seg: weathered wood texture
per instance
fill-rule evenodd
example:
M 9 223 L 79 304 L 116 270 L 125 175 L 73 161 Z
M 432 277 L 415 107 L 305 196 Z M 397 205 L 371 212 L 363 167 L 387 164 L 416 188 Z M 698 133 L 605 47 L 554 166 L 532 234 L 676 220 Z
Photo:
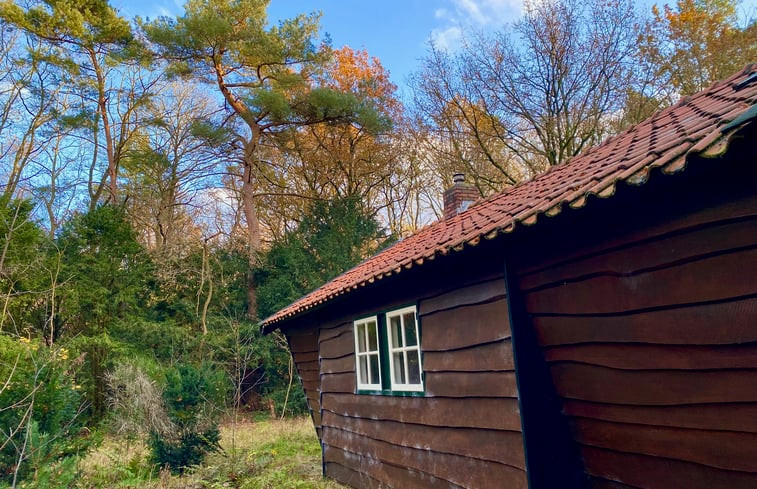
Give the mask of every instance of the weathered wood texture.
M 290 331 L 286 336 L 293 359 L 304 390 L 308 407 L 316 430 L 320 435 L 321 429 L 320 383 L 320 375 L 318 365 L 318 338 L 317 331 Z
M 340 319 L 320 325 L 319 336 L 322 437 L 326 475 L 352 487 L 463 488 L 499 487 L 525 488 L 527 484 L 504 280 L 502 276 L 486 278 L 457 289 L 438 292 L 420 291 L 420 296 L 406 297 L 405 302 L 418 301 L 425 388 L 423 397 L 384 396 L 356 394 L 353 322 Z M 355 317 L 385 309 L 381 303 L 374 308 L 356 312 Z
M 577 223 L 574 232 L 586 236 L 557 251 L 533 250 L 528 258 L 519 262 L 518 283 L 559 396 L 581 450 L 591 487 L 601 488 L 757 488 L 757 196 L 743 187 L 716 199 L 706 194 L 670 194 L 669 200 L 690 202 L 690 212 L 646 214 L 647 224 L 638 219 L 603 235 Z M 664 201 L 648 205 L 665 209 Z M 642 213 L 648 208 L 641 206 L 635 211 Z

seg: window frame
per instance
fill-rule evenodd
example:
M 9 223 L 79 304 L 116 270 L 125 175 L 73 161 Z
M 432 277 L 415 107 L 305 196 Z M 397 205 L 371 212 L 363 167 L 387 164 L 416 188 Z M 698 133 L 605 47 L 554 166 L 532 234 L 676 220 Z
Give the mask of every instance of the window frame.
M 356 384 L 355 394 L 372 395 L 383 395 L 405 397 L 425 397 L 425 374 L 423 370 L 422 331 L 421 319 L 418 314 L 417 304 L 409 304 L 391 309 L 379 311 L 371 315 L 361 316 L 353 321 L 354 360 Z M 419 361 L 420 379 L 420 384 L 399 384 L 393 383 L 392 374 L 393 363 L 390 359 L 389 318 L 398 314 L 406 313 L 411 311 L 414 313 L 417 342 L 417 353 Z M 378 343 L 378 359 L 381 385 L 361 383 L 359 356 L 363 356 L 366 352 L 359 352 L 358 341 L 358 325 L 368 324 L 371 320 L 375 320 L 377 325 Z
M 356 379 L 358 390 L 369 391 L 381 390 L 383 383 L 383 371 L 381 349 L 381 340 L 380 325 L 378 315 L 374 315 L 355 320 L 353 323 L 353 332 L 355 348 L 355 357 Z M 362 382 L 360 380 L 366 380 L 370 381 L 372 371 L 370 359 L 371 356 L 376 356 L 378 360 L 378 376 L 379 384 L 374 384 Z M 375 323 L 376 339 L 376 350 L 369 350 L 370 344 L 368 338 L 367 325 L 371 323 Z M 360 351 L 358 328 L 364 327 L 366 332 L 365 336 L 366 344 L 366 351 Z M 361 379 L 360 359 L 362 356 L 367 358 L 366 365 L 369 379 Z
M 389 377 L 390 389 L 393 391 L 410 392 L 424 392 L 424 381 L 421 348 L 421 344 L 417 310 L 416 306 L 409 306 L 403 308 L 391 310 L 385 313 L 385 319 L 387 327 L 387 356 L 389 360 Z M 418 359 L 419 379 L 419 383 L 402 383 L 396 382 L 394 376 L 395 370 L 394 359 L 395 353 L 401 353 L 404 358 L 404 367 L 406 380 L 409 380 L 409 367 L 407 359 L 410 352 L 415 352 Z M 391 319 L 397 317 L 399 318 L 402 331 L 402 339 L 403 343 L 407 341 L 405 317 L 409 313 L 413 313 L 413 326 L 415 330 L 416 345 L 410 346 L 405 345 L 401 346 L 394 346 L 392 340 L 391 323 Z

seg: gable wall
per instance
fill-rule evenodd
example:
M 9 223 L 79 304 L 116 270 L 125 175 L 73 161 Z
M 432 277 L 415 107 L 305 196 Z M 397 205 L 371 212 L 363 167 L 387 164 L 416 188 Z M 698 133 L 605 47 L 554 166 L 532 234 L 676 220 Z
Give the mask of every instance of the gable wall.
M 503 270 L 503 266 L 492 265 L 493 254 L 482 244 L 476 266 L 457 268 L 455 259 L 440 268 L 446 272 L 434 277 L 406 272 L 401 287 L 393 283 L 351 304 L 342 304 L 340 317 L 325 311 L 323 316 L 333 318 L 320 321 L 317 327 L 287 331 L 323 446 L 325 475 L 353 487 L 414 487 L 474 488 L 491 487 L 526 488 L 527 484 Z M 356 394 L 353 318 L 416 301 L 420 324 L 425 393 L 422 397 Z M 319 352 L 318 380 L 309 359 L 315 351 Z

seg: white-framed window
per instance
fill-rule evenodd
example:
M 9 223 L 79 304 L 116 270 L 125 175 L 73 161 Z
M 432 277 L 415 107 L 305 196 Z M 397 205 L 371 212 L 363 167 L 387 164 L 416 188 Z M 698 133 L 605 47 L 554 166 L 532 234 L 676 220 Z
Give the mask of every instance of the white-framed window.
M 423 391 L 423 384 L 421 358 L 420 339 L 416 310 L 414 306 L 404 308 L 392 311 L 386 313 L 388 351 L 390 378 L 390 387 L 392 391 Z
M 355 352 L 357 379 L 357 385 L 359 390 L 382 390 L 381 373 L 381 361 L 379 347 L 379 339 L 378 316 L 374 316 L 354 321 Z

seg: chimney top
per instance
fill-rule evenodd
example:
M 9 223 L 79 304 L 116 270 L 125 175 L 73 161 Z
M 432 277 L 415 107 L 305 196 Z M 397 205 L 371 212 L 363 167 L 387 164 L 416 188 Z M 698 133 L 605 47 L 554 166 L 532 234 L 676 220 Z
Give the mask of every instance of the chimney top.
M 444 218 L 449 219 L 464 211 L 474 202 L 479 199 L 480 195 L 476 187 L 471 184 L 465 183 L 465 175 L 462 173 L 457 173 L 453 175 L 453 185 L 444 192 Z

